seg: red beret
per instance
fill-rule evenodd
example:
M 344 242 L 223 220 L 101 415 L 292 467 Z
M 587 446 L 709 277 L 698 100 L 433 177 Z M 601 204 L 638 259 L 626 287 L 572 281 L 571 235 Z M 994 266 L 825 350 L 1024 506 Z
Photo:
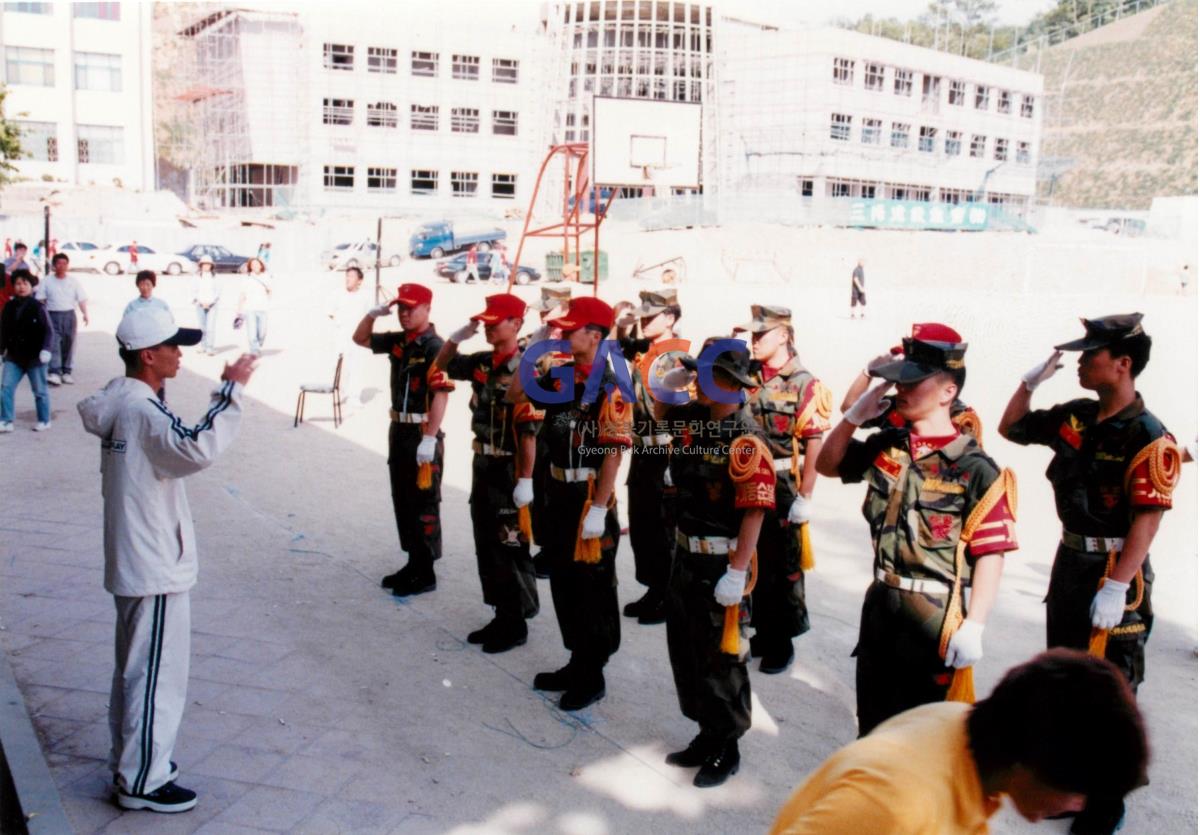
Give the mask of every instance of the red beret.
M 588 325 L 595 325 L 606 330 L 611 329 L 614 321 L 614 312 L 612 307 L 598 298 L 591 296 L 585 296 L 571 299 L 569 308 L 565 316 L 550 320 L 546 323 L 565 331 L 572 331 Z
M 520 297 L 510 294 L 496 294 L 486 297 L 486 308 L 483 312 L 470 317 L 474 321 L 480 321 L 486 324 L 491 324 L 511 318 L 520 318 L 524 316 L 526 309 L 526 303 Z
M 405 307 L 412 307 L 422 304 L 429 304 L 432 300 L 432 291 L 427 287 L 423 285 L 415 283 L 408 283 L 400 285 L 396 299 L 399 304 Z

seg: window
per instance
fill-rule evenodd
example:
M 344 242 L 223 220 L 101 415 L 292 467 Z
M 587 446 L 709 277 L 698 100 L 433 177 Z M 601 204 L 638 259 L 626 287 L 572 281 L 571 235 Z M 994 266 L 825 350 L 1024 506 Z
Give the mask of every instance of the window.
M 1030 95 L 1022 95 L 1021 115 L 1023 118 L 1032 118 L 1034 111 L 1034 97 Z
M 474 108 L 452 108 L 451 115 L 451 132 L 466 133 L 479 133 L 479 110 Z
M 880 119 L 863 118 L 862 123 L 861 142 L 864 144 L 871 144 L 878 145 L 881 141 L 881 133 L 882 123 Z
M 451 180 L 452 196 L 457 197 L 473 197 L 477 195 L 478 183 L 478 174 L 474 172 L 457 172 L 451 171 Z
M 909 199 L 910 193 L 908 187 L 902 185 L 888 184 L 887 189 L 888 199 L 897 200 L 905 200 Z
M 990 88 L 982 85 L 976 85 L 975 90 L 975 108 L 979 110 L 986 110 L 989 108 L 990 94 Z
M 924 202 L 929 202 L 931 198 L 932 189 L 928 187 L 915 187 L 911 189 L 911 199 Z
M 831 180 L 829 184 L 831 197 L 851 197 L 851 182 L 842 180 Z
M 973 135 L 971 140 L 970 155 L 973 158 L 983 158 L 985 155 L 986 141 L 986 136 L 982 135 Z
M 22 84 L 36 86 L 54 87 L 55 81 L 53 59 L 53 50 L 10 46 L 5 49 L 7 80 L 9 84 Z
M 324 68 L 343 71 L 352 71 L 354 63 L 354 45 L 324 43 Z
M 997 161 L 1007 161 L 1008 157 L 1008 140 L 1003 138 L 996 138 L 994 148 L 994 159 Z
M 411 54 L 411 72 L 413 76 L 417 76 L 436 77 L 438 74 L 439 60 L 439 54 L 435 52 L 419 51 L 413 51 Z
M 435 170 L 411 170 L 410 190 L 413 195 L 425 195 L 436 194 L 438 189 L 438 172 Z
M 367 127 L 398 128 L 398 107 L 392 102 L 375 102 L 367 105 Z
M 519 61 L 515 59 L 510 59 L 494 58 L 492 64 L 492 81 L 496 83 L 506 83 L 515 84 L 518 80 Z
M 1028 165 L 1031 161 L 1031 147 L 1029 142 L 1025 141 L 1017 142 L 1016 161 L 1019 164 Z
M 411 105 L 410 120 L 410 128 L 413 130 L 419 130 L 438 131 L 438 121 L 439 109 L 438 105 L 426 106 L 414 104 Z
M 830 137 L 835 140 L 842 141 L 849 141 L 851 132 L 851 127 L 852 117 L 847 114 L 832 113 L 831 116 Z
M 492 176 L 492 197 L 500 199 L 515 199 L 516 195 L 516 185 L 517 175 L 511 174 L 494 173 Z
M 112 54 L 76 52 L 74 58 L 75 89 L 97 91 L 120 92 L 122 88 L 121 65 L 121 56 Z
M 907 149 L 909 146 L 909 138 L 911 129 L 911 125 L 904 123 L 893 122 L 891 134 L 891 147 L 899 149 Z
M 87 18 L 114 21 L 120 21 L 120 2 L 73 2 L 73 17 L 78 18 Z
M 354 187 L 354 166 L 331 166 L 327 165 L 323 167 L 324 187 L 326 191 L 351 191 Z
M 48 2 L 4 2 L 4 12 L 10 12 L 34 14 L 48 15 L 52 13 L 52 3 Z
M 124 162 L 123 128 L 119 126 L 99 126 L 77 125 L 77 150 L 79 163 L 120 165 Z
M 30 159 L 46 162 L 58 162 L 58 145 L 56 133 L 56 122 L 17 122 L 20 132 L 20 140 L 22 149 L 28 153 Z
M 398 66 L 398 52 L 395 48 L 368 47 L 367 62 L 367 69 L 368 73 L 396 74 Z
M 353 123 L 354 100 L 344 99 L 324 98 L 323 103 L 323 124 L 348 126 Z
M 517 135 L 517 131 L 518 113 L 514 111 L 493 111 L 492 115 L 493 119 L 493 135 L 508 135 L 513 136 Z
M 963 106 L 965 103 L 965 97 L 966 83 L 962 80 L 950 80 L 948 104 L 956 106 Z
M 913 75 L 911 70 L 897 68 L 895 71 L 894 86 L 895 95 L 910 96 L 912 92 L 913 80 Z
M 391 192 L 397 189 L 397 168 L 367 167 L 367 191 L 372 192 Z
M 865 89 L 876 91 L 882 91 L 884 87 L 884 65 L 875 63 L 865 63 L 864 86 Z
M 1001 114 L 1011 114 L 1011 93 L 1006 90 L 999 90 L 997 100 L 997 112 Z
M 479 78 L 479 66 L 480 60 L 478 56 L 460 55 L 453 55 L 452 60 L 452 78 L 456 79 L 477 81 Z
M 802 197 L 813 197 L 814 193 L 814 180 L 810 179 L 800 179 L 800 192 Z
M 863 183 L 861 186 L 861 197 L 869 199 L 874 199 L 876 195 L 876 185 L 872 183 Z
M 957 156 L 961 154 L 962 135 L 960 131 L 947 131 L 945 137 L 945 156 Z
M 833 60 L 833 81 L 837 84 L 852 84 L 853 80 L 854 66 L 854 61 L 851 59 L 836 57 Z
M 935 149 L 937 130 L 936 128 L 927 126 L 920 126 L 919 131 L 918 150 L 927 153 L 932 153 Z

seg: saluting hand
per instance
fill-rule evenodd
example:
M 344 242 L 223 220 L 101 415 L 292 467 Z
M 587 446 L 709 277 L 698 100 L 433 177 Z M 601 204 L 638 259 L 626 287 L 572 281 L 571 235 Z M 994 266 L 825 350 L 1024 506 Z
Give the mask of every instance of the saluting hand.
M 374 307 L 368 312 L 368 316 L 374 319 L 389 315 L 390 309 L 397 303 L 396 299 Z
M 886 380 L 865 391 L 843 415 L 844 419 L 849 423 L 855 426 L 860 426 L 884 413 L 889 405 L 884 396 L 894 383 Z
M 1052 377 L 1057 371 L 1063 367 L 1061 360 L 1064 352 L 1055 350 L 1047 360 L 1034 367 L 1025 373 L 1022 378 L 1026 390 L 1031 393 L 1041 384 Z
M 479 320 L 470 320 L 468 324 L 456 330 L 449 335 L 449 341 L 460 344 L 468 340 L 477 333 L 479 326 Z

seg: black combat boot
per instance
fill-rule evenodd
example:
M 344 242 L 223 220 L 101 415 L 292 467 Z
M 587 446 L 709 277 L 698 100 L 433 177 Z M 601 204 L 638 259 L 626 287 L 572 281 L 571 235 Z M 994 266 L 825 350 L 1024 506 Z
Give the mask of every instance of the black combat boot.
M 738 771 L 740 764 L 740 753 L 736 740 L 727 743 L 719 748 L 706 759 L 693 780 L 694 786 L 702 788 L 713 787 L 723 784 L 727 779 Z

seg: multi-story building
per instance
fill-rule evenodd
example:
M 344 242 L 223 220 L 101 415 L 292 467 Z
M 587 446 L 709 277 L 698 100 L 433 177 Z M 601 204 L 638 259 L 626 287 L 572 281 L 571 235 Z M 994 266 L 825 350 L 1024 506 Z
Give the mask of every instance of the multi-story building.
M 7 86 L 6 116 L 21 129 L 21 145 L 29 157 L 17 162 L 18 176 L 34 180 L 49 180 L 77 185 L 114 183 L 136 190 L 155 188 L 151 80 L 150 4 L 133 2 L 5 2 L 0 17 L 0 48 L 3 52 L 3 83 Z
M 720 122 L 718 162 L 721 195 L 795 195 L 826 211 L 816 213 L 832 220 L 854 199 L 887 199 L 941 203 L 988 202 L 1020 214 L 1033 196 L 1042 112 L 1042 77 L 1036 74 L 846 30 L 829 28 L 801 31 L 741 27 L 722 33 L 717 65 Z

